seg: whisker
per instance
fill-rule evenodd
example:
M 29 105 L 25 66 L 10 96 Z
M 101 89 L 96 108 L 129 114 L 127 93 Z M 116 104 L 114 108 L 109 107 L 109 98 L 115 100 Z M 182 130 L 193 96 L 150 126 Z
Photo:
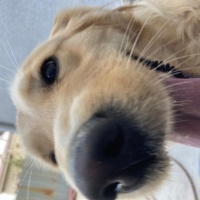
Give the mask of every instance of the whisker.
M 16 197 L 17 196 L 22 185 L 27 175 L 32 168 L 34 163 L 33 160 L 30 160 L 30 162 L 31 162 L 29 167 L 24 176 L 20 182 L 21 182 L 18 187 L 18 189 L 16 193 Z
M 156 38 L 158 36 L 168 23 L 170 21 L 168 20 L 167 19 L 166 23 L 162 24 L 164 25 L 162 26 L 161 27 L 151 39 L 147 44 L 146 46 L 141 53 L 139 57 L 139 58 L 143 56 L 141 55 L 144 55 L 146 52 L 146 50 L 147 52 Z
M 16 58 L 12 49 L 9 41 L 7 37 L 7 41 L 10 51 L 11 51 L 11 55 L 8 50 L 8 49 L 3 41 L 0 39 L 0 41 L 6 52 L 13 65 L 17 71 L 18 72 L 18 76 L 22 76 L 23 74 L 23 72 L 19 66 Z M 16 72 L 12 71 L 13 74 Z M 13 55 L 13 59 L 12 57 Z M 3 69 L 3 66 L 2 67 Z
M 197 69 L 200 67 L 200 66 L 196 66 L 194 67 L 189 67 L 181 69 L 182 70 Z M 185 62 L 185 61 L 181 63 L 177 66 L 184 64 Z M 188 60 L 187 59 L 187 61 L 188 61 Z
M 126 67 L 126 69 L 128 65 L 129 66 L 131 59 L 131 55 L 132 55 L 134 50 L 136 46 L 140 36 L 141 36 L 141 34 L 145 27 L 148 22 L 152 16 L 151 17 L 149 16 L 145 21 L 138 34 L 137 35 L 137 36 L 131 49 L 129 58 L 127 62 Z
M 8 46 L 11 52 L 11 54 L 17 67 L 19 67 L 18 61 L 17 60 L 12 49 L 9 41 L 7 35 L 6 37 L 6 41 L 7 39 Z
M 129 52 L 128 51 L 128 47 L 130 46 L 128 42 L 129 38 L 130 40 L 130 35 L 132 34 L 132 30 L 134 23 L 132 23 L 128 34 L 127 37 L 127 38 L 124 50 L 125 50 L 125 53 Z M 133 18 L 132 16 L 131 21 Z
M 199 53 L 197 54 L 190 54 L 178 57 L 174 58 L 175 59 L 167 60 L 169 59 L 164 60 L 165 63 L 175 61 L 179 59 L 185 58 L 190 57 L 196 56 L 200 55 Z M 181 62 L 180 64 L 176 65 L 176 67 L 180 65 L 181 64 L 182 64 Z M 184 60 L 183 64 L 184 62 L 185 62 Z M 189 59 L 190 59 L 191 58 L 189 58 Z
M 6 83 L 11 84 L 11 82 L 5 79 L 1 78 L 0 79 L 0 80 Z
M 12 51 L 11 45 L 7 37 L 6 35 L 7 43 L 11 52 L 11 54 L 14 60 L 15 65 L 16 63 L 15 67 L 17 70 L 19 76 L 22 76 L 23 75 L 23 71 L 22 71 L 18 62 L 15 55 L 14 54 L 13 49 Z
M 172 57 L 174 56 L 171 56 L 169 57 L 163 61 L 162 60 L 162 64 L 161 62 L 158 66 L 151 70 L 156 71 L 161 65 L 162 67 L 163 63 L 170 63 L 172 60 L 174 61 L 182 58 L 183 56 L 175 58 L 171 60 L 167 60 Z M 170 70 L 166 75 L 165 73 L 166 77 L 164 78 L 166 78 L 170 77 L 171 73 Z M 183 57 L 190 57 L 195 54 L 189 54 L 191 55 L 186 55 Z M 147 77 L 149 74 L 150 73 L 147 73 Z M 177 68 L 177 67 L 178 66 L 174 67 Z M 177 52 L 174 54 L 175 55 Z M 163 78 L 162 80 L 164 80 Z
M 153 81 L 154 83 L 154 87 L 155 87 L 161 83 L 163 83 L 164 79 L 165 81 L 166 79 L 171 77 L 171 73 L 169 72 L 161 75 L 164 75 L 159 77 L 160 78 L 156 77 L 155 77 Z M 165 84 L 165 89 L 169 91 L 170 91 L 170 89 L 177 85 L 179 85 L 186 84 L 188 80 L 186 78 L 184 82 L 183 81 L 180 83 L 175 83 L 169 86 L 169 85 L 166 86 Z M 146 74 L 149 74 L 152 70 L 156 70 L 154 69 L 148 71 L 150 72 Z M 173 90 L 174 93 L 176 91 L 174 90 Z M 178 89 L 176 90 L 177 92 L 178 90 Z
M 3 88 L 0 89 L 3 90 L 4 90 L 9 92 L 9 90 L 10 92 L 9 87 L 11 87 L 12 83 L 12 81 L 1 78 L 0 79 L 0 83 L 2 80 L 3 84 L 1 84 L 6 86 Z
M 189 55 L 182 56 L 169 60 L 164 60 L 163 63 L 165 63 L 169 62 L 170 64 L 170 62 L 178 60 L 178 59 L 187 58 L 187 59 L 175 66 L 176 69 L 180 66 L 185 63 L 190 59 L 194 57 L 192 56 L 195 56 L 200 55 L 200 54 L 191 54 Z M 155 70 L 162 65 L 161 63 L 160 65 L 158 65 L 155 69 Z M 183 68 L 185 69 L 181 69 L 184 70 L 188 68 Z M 188 69 L 190 69 L 189 67 Z
M 177 40 L 178 39 L 174 39 L 168 42 L 163 45 L 162 44 L 159 48 L 155 48 L 154 52 L 153 50 L 152 53 L 147 56 L 151 57 L 152 56 L 159 51 L 164 47 L 171 44 Z
M 175 83 L 169 86 L 165 86 L 166 89 L 171 89 L 169 88 L 173 87 L 177 85 L 180 85 L 187 84 L 188 81 L 189 80 L 185 79 L 186 80 L 179 83 Z M 171 74 L 170 75 L 170 71 L 167 75 L 166 73 L 166 76 L 162 77 L 156 82 L 154 83 L 155 85 L 156 87 L 156 85 L 161 83 L 162 82 L 167 78 L 169 78 Z
M 161 66 L 163 62 L 164 63 L 165 63 L 177 60 L 179 58 L 175 58 L 171 59 L 171 58 L 180 53 L 188 48 L 187 46 L 185 47 L 184 47 L 178 51 L 171 55 L 169 57 L 162 61 L 162 63 L 152 70 L 155 70 Z M 157 53 L 157 50 L 155 51 L 150 55 L 152 56 L 156 51 Z M 185 56 L 190 56 L 195 54 L 192 54 L 191 55 L 187 55 Z M 150 73 L 145 74 L 148 76 L 149 74 Z M 130 55 L 131 58 L 132 54 L 132 52 Z M 164 44 L 163 46 L 160 48 L 163 48 Z M 198 54 L 196 54 L 196 55 L 200 55 Z M 139 57 L 141 57 L 140 55 Z M 162 27 L 161 28 L 162 30 Z
M 28 182 L 27 191 L 27 200 L 29 199 L 30 191 L 30 185 L 32 176 L 33 168 L 31 168 L 30 174 Z
M 18 69 L 10 54 L 4 43 L 3 43 L 1 39 L 0 41 L 4 48 L 12 63 L 15 68 Z
M 124 42 L 126 45 L 125 44 L 125 49 L 126 51 L 128 47 L 128 43 L 127 40 L 128 40 L 131 33 L 131 30 L 133 26 L 134 25 L 130 22 L 132 22 L 133 16 L 132 16 L 128 24 L 123 37 L 122 40 L 121 45 L 120 43 L 120 47 L 118 53 L 118 58 L 119 58 L 119 56 L 122 50 Z M 118 60 L 117 66 L 119 63 L 120 59 L 118 59 Z M 125 43 L 126 35 L 127 37 L 127 38 L 126 42 Z M 129 30 L 128 36 L 127 35 L 127 33 Z M 129 27 L 130 28 L 130 32 L 129 29 Z M 130 26 L 131 24 L 131 27 Z
M 151 71 L 154 70 L 152 71 L 156 71 L 159 67 L 163 65 L 163 63 L 165 63 L 169 62 L 169 63 L 173 61 L 175 61 L 182 58 L 185 58 L 190 57 L 184 61 L 183 62 L 178 64 L 175 68 L 177 69 L 177 67 L 181 66 L 183 64 L 193 57 L 194 56 L 200 55 L 200 54 L 189 54 L 191 55 L 186 55 L 182 56 L 169 60 L 167 59 L 163 61 L 163 62 L 153 69 L 149 70 Z M 172 75 L 170 71 L 169 72 L 165 74 L 165 76 L 161 78 L 159 82 L 157 82 L 157 84 L 164 80 L 164 79 L 168 78 Z M 192 69 L 190 68 L 184 68 L 184 70 L 187 69 Z M 149 73 L 146 74 L 149 75 Z M 174 74 L 176 74 L 175 72 Z
M 122 49 L 126 36 L 126 35 L 128 31 L 133 18 L 133 16 L 132 16 L 128 24 L 123 37 L 122 40 L 121 45 L 120 43 L 119 53 L 123 50 Z M 132 27 L 131 26 L 131 28 L 132 28 Z M 129 34 L 130 34 L 130 33 L 129 32 Z M 129 36 L 129 35 L 128 34 L 128 36 Z M 118 54 L 118 55 L 119 55 L 120 54 Z
M 12 74 L 16 74 L 15 73 L 14 71 L 9 69 L 9 68 L 2 65 L 0 65 L 0 68 L 4 69 L 12 73 Z

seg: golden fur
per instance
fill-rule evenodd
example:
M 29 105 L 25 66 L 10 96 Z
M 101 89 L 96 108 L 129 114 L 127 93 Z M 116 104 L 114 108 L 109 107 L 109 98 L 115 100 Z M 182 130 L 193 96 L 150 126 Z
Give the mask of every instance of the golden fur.
M 200 0 L 175 0 L 169 3 L 165 0 L 142 0 L 129 5 L 112 10 L 100 8 L 80 8 L 69 10 L 65 10 L 57 15 L 50 37 L 46 42 L 33 51 L 22 66 L 13 84 L 12 97 L 18 111 L 17 125 L 25 150 L 34 157 L 57 168 L 49 158 L 49 153 L 55 151 L 58 166 L 72 186 L 79 190 L 74 183 L 70 173 L 68 162 L 71 155 L 70 149 L 73 144 L 73 139 L 79 127 L 87 121 L 102 105 L 115 104 L 129 111 L 129 115 L 134 115 L 139 126 L 148 131 L 153 139 L 159 136 L 160 132 L 169 133 L 173 122 L 172 102 L 167 89 L 162 82 L 163 75 L 158 75 L 155 71 L 151 71 L 140 63 L 132 60 L 126 56 L 126 52 L 131 52 L 151 60 L 160 60 L 165 61 L 190 74 L 200 75 L 200 70 L 194 69 L 200 64 L 199 48 L 200 37 L 199 33 L 200 19 Z M 57 82 L 50 88 L 44 85 L 39 74 L 42 63 L 50 56 L 55 56 L 59 63 L 59 76 Z M 164 175 L 157 174 L 154 178 L 148 178 L 159 183 Z M 164 148 L 158 150 L 166 159 L 162 162 L 169 163 Z M 153 185 L 151 181 L 144 189 L 149 191 Z

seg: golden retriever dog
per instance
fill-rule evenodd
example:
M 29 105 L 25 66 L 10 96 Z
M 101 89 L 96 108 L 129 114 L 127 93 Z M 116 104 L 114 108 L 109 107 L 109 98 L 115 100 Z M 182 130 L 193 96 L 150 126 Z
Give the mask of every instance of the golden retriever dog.
M 186 138 L 192 145 L 198 145 L 191 135 L 196 133 L 200 125 L 198 120 L 200 111 L 199 100 L 200 53 L 200 0 L 141 0 L 115 9 L 97 8 L 77 8 L 60 12 L 56 17 L 52 31 L 48 40 L 34 50 L 24 63 L 18 73 L 12 87 L 12 97 L 18 111 L 17 120 L 17 127 L 21 137 L 24 148 L 32 157 L 62 171 L 66 179 L 75 190 L 90 200 L 114 200 L 124 193 L 132 193 L 131 199 L 151 192 L 165 180 L 170 164 L 170 160 L 165 149 L 165 142 L 168 138 L 181 142 Z

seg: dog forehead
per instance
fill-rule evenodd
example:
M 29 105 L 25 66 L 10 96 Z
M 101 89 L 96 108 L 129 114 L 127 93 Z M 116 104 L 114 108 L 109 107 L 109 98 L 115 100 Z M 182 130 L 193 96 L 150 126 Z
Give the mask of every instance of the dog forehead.
M 99 43 L 100 41 L 99 36 L 102 36 L 102 30 L 92 29 L 92 28 L 86 31 L 80 32 L 79 32 L 73 35 L 68 35 L 63 33 L 57 37 L 48 40 L 34 49 L 27 58 L 24 62 L 21 67 L 21 70 L 24 71 L 28 70 L 35 71 L 37 67 L 41 66 L 45 59 L 47 59 L 50 57 L 55 57 L 57 56 L 59 60 L 59 55 L 60 55 L 72 52 L 78 54 L 80 53 L 77 53 L 83 49 L 85 50 L 85 47 L 89 48 L 87 47 L 97 46 L 95 45 L 99 39 Z M 103 39 L 103 37 L 100 38 Z
M 49 57 L 54 55 L 59 47 L 63 40 L 63 38 L 59 37 L 61 38 L 55 38 L 51 40 L 48 40 L 42 44 L 38 46 L 32 51 L 24 62 L 21 67 L 21 70 L 25 70 L 31 68 L 33 66 L 35 70 L 35 66 L 39 65 L 45 59 Z

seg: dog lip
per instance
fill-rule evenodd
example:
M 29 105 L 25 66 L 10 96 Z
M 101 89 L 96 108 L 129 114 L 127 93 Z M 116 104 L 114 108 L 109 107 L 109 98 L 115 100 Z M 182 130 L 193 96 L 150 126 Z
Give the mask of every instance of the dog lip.
M 192 78 L 196 78 L 192 76 L 175 68 L 176 67 L 172 66 L 168 63 L 163 63 L 163 61 L 155 61 L 144 58 L 133 54 L 131 55 L 131 59 L 143 64 L 143 65 L 147 66 L 150 70 L 155 70 L 159 72 L 165 73 L 169 73 L 170 74 L 175 78 L 185 79 Z M 127 56 L 130 56 L 130 53 L 127 53 Z

